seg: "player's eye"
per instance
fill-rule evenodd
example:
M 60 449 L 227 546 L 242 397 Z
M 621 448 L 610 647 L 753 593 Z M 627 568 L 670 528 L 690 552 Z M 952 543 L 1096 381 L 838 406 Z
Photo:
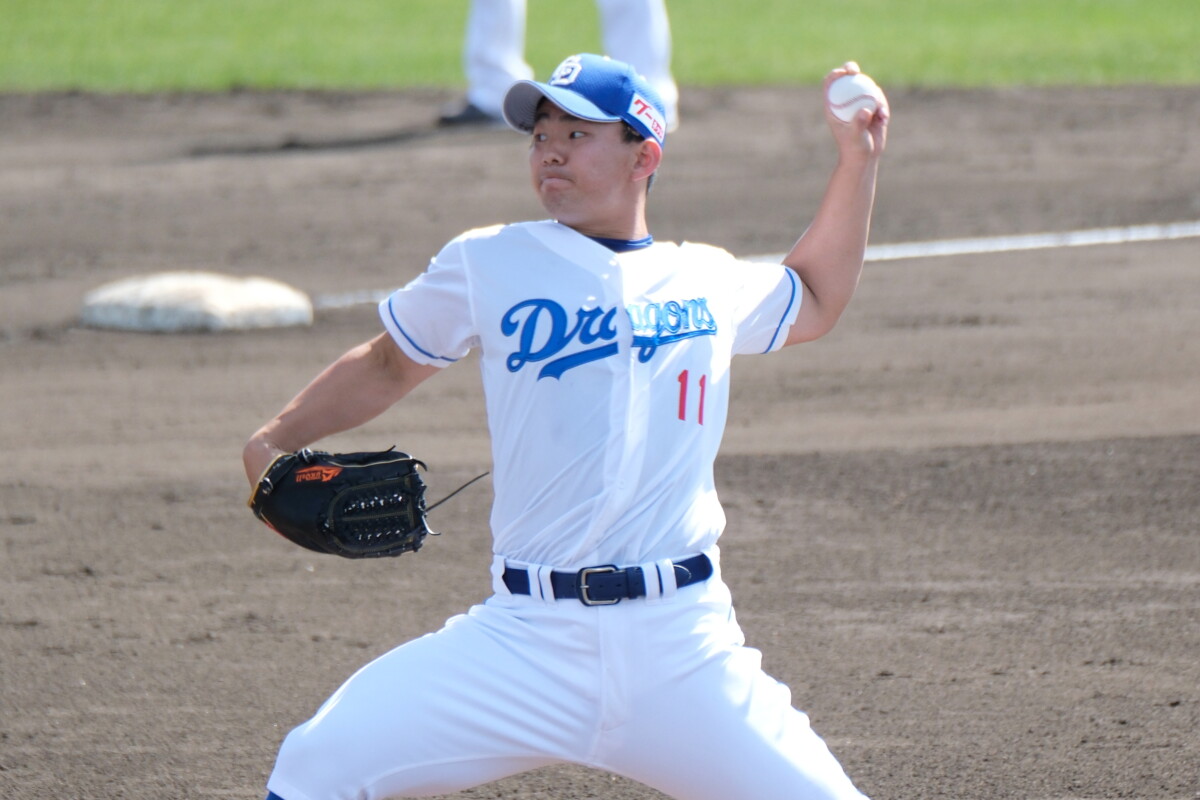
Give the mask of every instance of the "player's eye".
M 586 132 L 577 130 L 578 131 L 571 131 L 570 138 L 574 139 L 583 138 L 586 134 Z

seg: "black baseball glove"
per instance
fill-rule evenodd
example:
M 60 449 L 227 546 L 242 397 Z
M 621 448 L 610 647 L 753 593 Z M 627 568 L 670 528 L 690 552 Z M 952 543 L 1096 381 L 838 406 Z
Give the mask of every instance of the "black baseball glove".
M 247 503 L 257 517 L 282 536 L 309 550 L 355 559 L 395 556 L 419 550 L 430 531 L 426 521 L 425 484 L 420 474 L 426 464 L 397 450 L 338 454 L 305 449 L 277 457 L 267 468 Z

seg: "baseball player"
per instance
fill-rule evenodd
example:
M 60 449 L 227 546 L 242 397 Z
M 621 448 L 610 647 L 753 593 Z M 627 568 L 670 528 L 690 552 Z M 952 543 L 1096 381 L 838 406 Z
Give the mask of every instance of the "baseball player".
M 782 684 L 761 671 L 759 651 L 745 646 L 722 575 L 717 541 L 726 521 L 714 488 L 713 465 L 726 420 L 731 358 L 816 339 L 835 326 L 859 280 L 888 118 L 887 102 L 845 124 L 825 113 L 839 156 L 817 214 L 781 264 L 743 263 L 717 247 L 654 240 L 645 222 L 648 185 L 664 157 L 664 105 L 646 81 L 621 62 L 587 54 L 566 58 L 547 82 L 519 81 L 503 101 L 506 122 L 528 136 L 531 183 L 551 219 L 468 231 L 446 244 L 420 276 L 379 304 L 383 332 L 335 361 L 247 442 L 243 459 L 252 484 L 271 459 L 381 414 L 425 379 L 477 349 L 492 439 L 494 477 L 492 595 L 434 632 L 395 648 L 360 669 L 283 742 L 268 783 L 269 797 L 289 800 L 418 797 L 451 793 L 540 766 L 568 762 L 612 772 L 685 800 L 862 798 Z M 852 62 L 831 71 L 825 81 L 859 69 Z
M 490 125 L 504 126 L 502 106 L 506 92 L 513 82 L 533 77 L 533 70 L 527 62 L 525 52 L 527 0 L 472 0 L 469 8 L 463 52 L 463 62 L 468 85 L 464 102 L 445 108 L 438 119 L 441 126 Z M 671 32 L 665 0 L 596 0 L 604 48 L 612 56 L 633 65 L 657 92 L 664 105 L 670 130 L 677 125 L 679 92 L 671 71 Z

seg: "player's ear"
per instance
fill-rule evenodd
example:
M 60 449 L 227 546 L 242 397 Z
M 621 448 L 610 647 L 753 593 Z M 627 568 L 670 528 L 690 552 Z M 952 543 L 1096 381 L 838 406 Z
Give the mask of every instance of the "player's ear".
M 633 178 L 639 180 L 648 178 L 658 170 L 663 157 L 663 152 L 660 144 L 652 139 L 645 139 L 639 143 Z

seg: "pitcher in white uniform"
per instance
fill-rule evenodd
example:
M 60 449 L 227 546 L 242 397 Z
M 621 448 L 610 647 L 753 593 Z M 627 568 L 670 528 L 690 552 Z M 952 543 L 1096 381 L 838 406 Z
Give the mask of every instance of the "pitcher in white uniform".
M 574 763 L 619 774 L 682 800 L 862 798 L 782 684 L 761 671 L 759 651 L 745 646 L 721 572 L 718 540 L 726 521 L 714 487 L 713 466 L 726 420 L 732 356 L 765 353 L 825 335 L 843 312 L 859 280 L 888 120 L 887 102 L 845 124 L 825 112 L 839 156 L 817 214 L 781 264 L 745 263 L 712 246 L 654 241 L 645 221 L 649 185 L 663 157 L 667 126 L 663 104 L 649 84 L 625 63 L 585 53 L 565 59 L 548 82 L 519 81 L 505 95 L 504 114 L 509 126 L 530 135 L 529 175 L 550 219 L 467 231 L 443 247 L 422 275 L 379 304 L 383 332 L 337 359 L 247 442 L 243 461 L 252 484 L 273 458 L 375 418 L 427 378 L 475 350 L 479 356 L 493 451 L 492 596 L 425 636 L 401 645 L 360 669 L 283 742 L 268 784 L 269 797 L 284 800 L 374 799 L 449 794 L 546 764 Z M 824 78 L 859 71 L 850 61 Z

